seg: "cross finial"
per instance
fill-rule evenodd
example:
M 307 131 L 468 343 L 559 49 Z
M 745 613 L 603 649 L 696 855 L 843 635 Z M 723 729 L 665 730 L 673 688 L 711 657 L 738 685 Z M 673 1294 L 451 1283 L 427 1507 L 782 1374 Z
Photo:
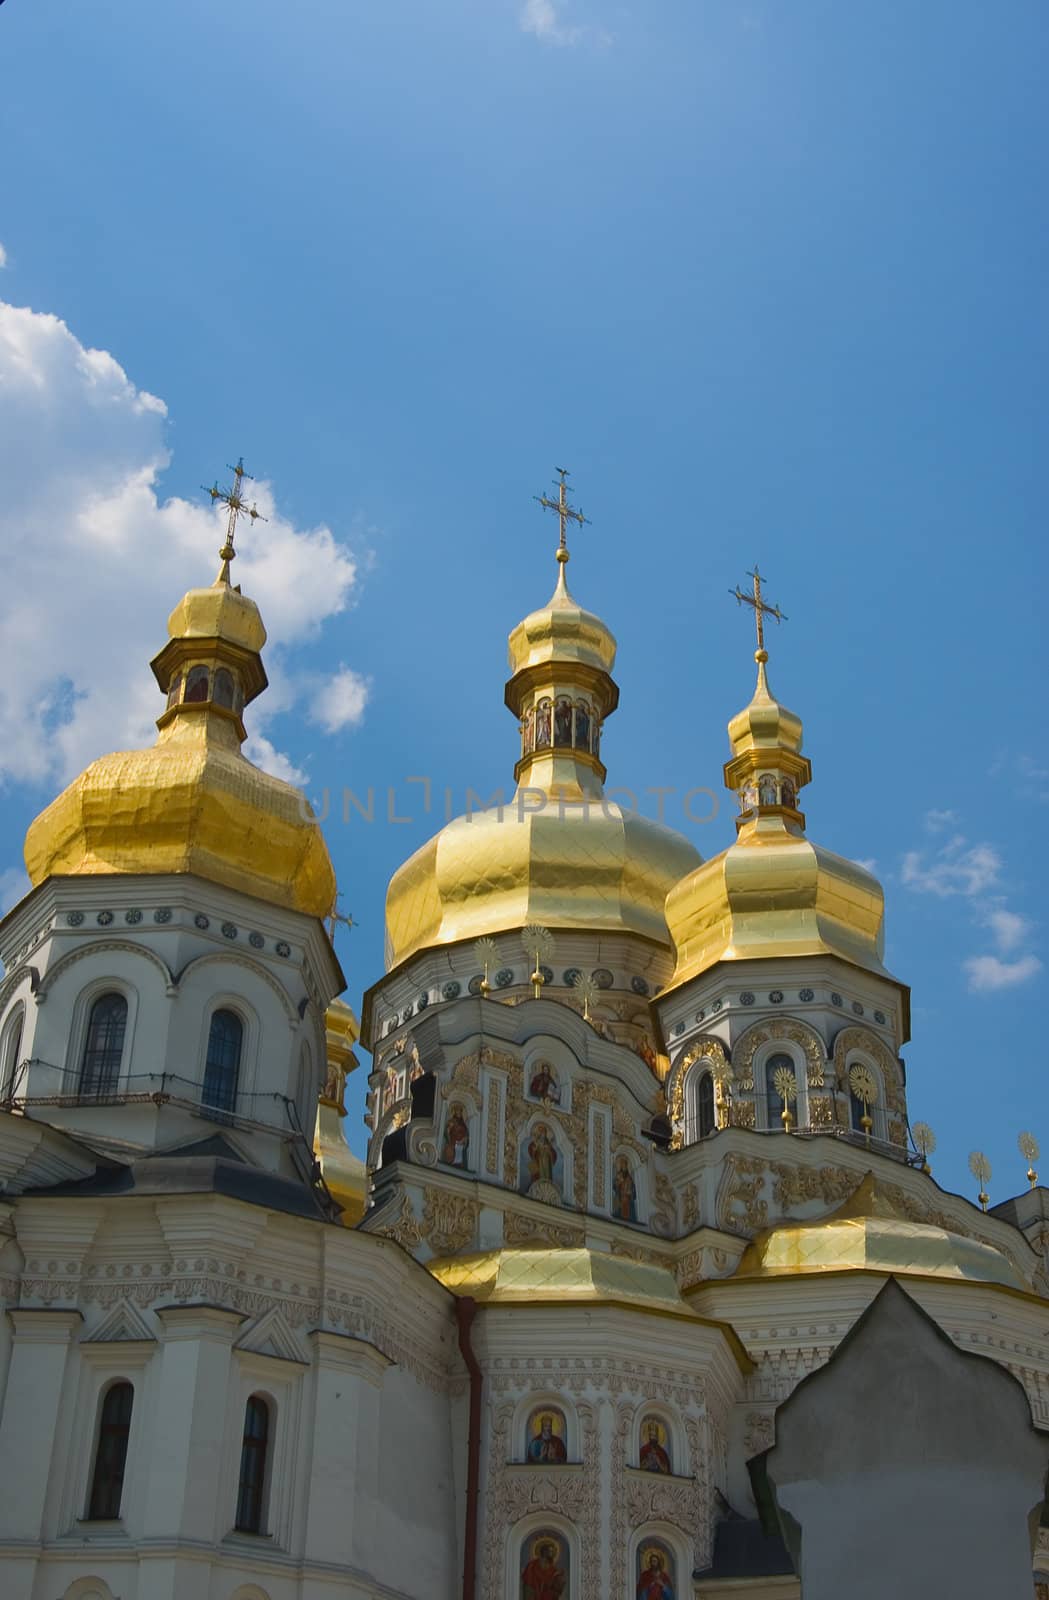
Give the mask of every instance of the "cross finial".
M 580 510 L 570 507 L 567 500 L 567 478 L 569 474 L 568 469 L 554 468 L 559 477 L 558 487 L 559 491 L 558 500 L 553 500 L 545 494 L 534 497 L 543 508 L 556 512 L 559 517 L 560 527 L 559 542 L 556 554 L 558 562 L 563 564 L 569 560 L 569 553 L 567 543 L 567 523 L 571 520 L 582 526 L 588 522 Z
M 344 915 L 339 912 L 338 907 L 339 897 L 337 895 L 327 919 L 329 938 L 333 946 L 337 926 L 342 925 L 346 927 L 348 931 L 358 926 L 351 913 Z
M 242 512 L 252 520 L 268 520 L 259 513 L 254 503 L 249 508 L 242 495 L 242 485 L 245 478 L 253 482 L 252 476 L 246 473 L 241 456 L 236 466 L 229 468 L 234 476 L 232 485 L 225 490 L 220 490 L 216 481 L 211 487 L 204 486 L 204 491 L 210 495 L 213 503 L 221 503 L 230 508 L 225 542 L 219 553 L 222 564 L 218 581 L 228 583 L 230 579 L 230 563 L 235 557 L 234 538 L 238 516 Z
M 747 604 L 753 608 L 756 624 L 758 649 L 755 658 L 762 663 L 767 660 L 764 639 L 764 616 L 772 616 L 777 623 L 788 619 L 778 606 L 771 606 L 762 599 L 760 571 L 756 562 L 754 569 L 747 574 L 752 580 L 753 590 L 752 594 L 744 593 L 737 584 L 734 590 L 729 591 L 737 600 L 738 604 Z

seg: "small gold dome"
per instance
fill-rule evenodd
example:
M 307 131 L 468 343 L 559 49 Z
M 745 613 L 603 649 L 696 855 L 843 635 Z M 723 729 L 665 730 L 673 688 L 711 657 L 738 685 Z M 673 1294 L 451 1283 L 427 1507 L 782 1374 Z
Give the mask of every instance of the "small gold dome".
M 191 589 L 183 597 L 169 617 L 168 630 L 170 639 L 221 639 L 250 652 L 261 653 L 267 637 L 260 613 L 255 602 L 242 594 L 239 587 L 220 581 L 208 587 Z
M 153 662 L 154 675 L 169 698 L 153 748 L 108 755 L 93 763 L 30 825 L 25 842 L 26 867 L 34 886 L 51 876 L 110 874 L 194 874 L 264 900 L 319 917 L 327 916 L 336 897 L 334 872 L 320 828 L 301 792 L 249 763 L 239 749 L 246 735 L 240 712 L 267 684 L 259 653 L 266 636 L 257 607 L 221 576 L 212 588 L 190 590 L 170 616 L 169 641 Z
M 998 1284 L 1021 1289 L 1030 1287 L 1006 1256 L 993 1246 L 934 1225 L 915 1222 L 899 1215 L 880 1189 L 870 1173 L 851 1198 L 831 1216 L 810 1222 L 784 1224 L 760 1234 L 742 1255 L 736 1277 L 770 1277 L 864 1270 L 903 1276 L 932 1276 Z
M 511 676 L 504 698 L 519 720 L 523 751 L 514 771 L 519 787 L 502 806 L 455 819 L 404 863 L 392 877 L 387 898 L 387 962 L 391 968 L 422 949 L 539 923 L 550 928 L 631 932 L 666 946 L 669 941 L 663 908 L 669 888 L 701 861 L 698 852 L 681 834 L 623 809 L 603 795 L 604 768 L 599 755 L 601 728 L 618 703 L 618 690 L 610 675 L 616 642 L 603 622 L 572 600 L 564 580 L 567 551 L 560 552 L 558 585 L 548 606 L 528 616 L 510 635 Z
M 513 675 L 551 662 L 576 663 L 602 673 L 611 673 L 615 663 L 616 639 L 601 618 L 579 606 L 566 587 L 566 562 L 561 560 L 555 592 L 547 605 L 533 612 L 515 627 L 509 637 L 509 662 Z
M 802 753 L 802 720 L 777 702 L 768 687 L 765 650 L 758 650 L 758 682 L 752 701 L 728 725 L 733 756 L 725 767 L 725 781 L 740 805 L 735 844 L 700 866 L 670 891 L 665 910 L 678 957 L 670 990 L 722 961 L 791 956 L 833 955 L 880 976 L 891 977 L 884 967 L 884 896 L 879 882 L 864 868 L 813 843 L 805 836 L 805 819 L 798 807 L 800 789 L 811 779 L 811 765 Z

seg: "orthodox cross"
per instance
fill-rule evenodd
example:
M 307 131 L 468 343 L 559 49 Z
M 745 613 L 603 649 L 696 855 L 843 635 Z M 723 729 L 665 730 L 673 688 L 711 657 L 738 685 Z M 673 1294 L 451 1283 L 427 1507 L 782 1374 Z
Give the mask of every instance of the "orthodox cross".
M 244 478 L 254 481 L 245 471 L 242 456 L 236 466 L 228 468 L 234 473 L 233 484 L 225 490 L 220 490 L 216 481 L 212 487 L 203 486 L 205 492 L 209 494 L 213 502 L 221 503 L 230 508 L 225 542 L 219 553 L 223 566 L 220 573 L 220 581 L 230 581 L 230 563 L 235 557 L 234 538 L 238 516 L 242 512 L 252 520 L 268 520 L 258 512 L 254 502 L 249 508 L 241 493 Z
M 758 647 L 759 654 L 763 656 L 765 651 L 764 634 L 764 616 L 772 616 L 777 623 L 787 619 L 778 606 L 770 606 L 762 598 L 761 577 L 757 564 L 754 569 L 747 574 L 753 581 L 753 595 L 742 592 L 738 585 L 729 593 L 734 595 L 738 604 L 747 604 L 753 608 L 756 623 Z
M 338 912 L 338 898 L 337 896 L 328 917 L 328 929 L 330 941 L 334 944 L 336 929 L 338 925 L 345 925 L 348 931 L 358 925 L 353 918 L 351 912 L 344 916 Z
M 567 478 L 569 474 L 567 469 L 556 468 L 559 478 L 559 495 L 557 500 L 553 500 L 545 494 L 534 497 L 543 508 L 556 512 L 559 516 L 560 532 L 557 558 L 559 562 L 563 563 L 570 559 L 567 544 L 567 523 L 572 520 L 581 526 L 589 521 L 580 510 L 570 507 L 567 500 Z

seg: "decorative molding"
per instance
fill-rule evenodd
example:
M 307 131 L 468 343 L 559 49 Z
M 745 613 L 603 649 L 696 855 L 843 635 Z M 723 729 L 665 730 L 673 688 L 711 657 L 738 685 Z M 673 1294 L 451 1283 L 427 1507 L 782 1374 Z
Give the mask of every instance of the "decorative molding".
M 128 940 L 108 939 L 89 939 L 60 959 L 45 973 L 36 990 L 38 1004 L 43 1004 L 55 983 L 68 969 L 78 962 L 94 955 L 120 951 L 139 957 L 156 968 L 164 978 L 166 994 L 172 995 L 177 991 L 178 981 L 167 964 L 151 948 Z
M 503 1243 L 508 1246 L 518 1246 L 539 1245 L 557 1248 L 580 1248 L 585 1242 L 585 1229 L 581 1226 L 535 1218 L 524 1213 L 510 1211 L 503 1215 Z
M 218 950 L 206 952 L 194 958 L 183 967 L 173 981 L 180 990 L 188 975 L 200 966 L 221 964 L 239 966 L 261 979 L 278 998 L 284 1011 L 291 1031 L 297 1031 L 301 1016 L 283 987 L 265 965 L 233 951 Z M 314 996 L 315 1002 L 320 1005 L 319 997 Z
M 86 1344 L 117 1342 L 156 1342 L 156 1336 L 141 1313 L 131 1301 L 122 1298 L 94 1329 L 83 1334 L 80 1342 Z
M 783 1040 L 797 1044 L 804 1051 L 808 1086 L 816 1088 L 824 1088 L 827 1057 L 823 1041 L 817 1031 L 808 1024 L 786 1017 L 778 1017 L 752 1025 L 745 1031 L 735 1043 L 732 1060 L 737 1083 L 745 1090 L 754 1091 L 753 1061 L 757 1051 L 763 1044 Z
M 428 1243 L 436 1255 L 453 1254 L 466 1248 L 474 1239 L 480 1211 L 479 1203 L 474 1199 L 447 1189 L 427 1187 L 423 1191 L 423 1213 L 421 1235 Z
M 263 1355 L 304 1365 L 309 1365 L 309 1354 L 299 1338 L 287 1323 L 279 1308 L 274 1307 L 251 1322 L 236 1341 L 234 1348 L 247 1353 Z

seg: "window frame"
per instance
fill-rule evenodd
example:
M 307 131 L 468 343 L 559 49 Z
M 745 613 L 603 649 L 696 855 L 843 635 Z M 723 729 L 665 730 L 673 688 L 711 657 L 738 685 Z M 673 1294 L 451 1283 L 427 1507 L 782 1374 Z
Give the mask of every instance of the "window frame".
M 123 1515 L 132 1425 L 135 1412 L 135 1384 L 125 1376 L 115 1376 L 106 1382 L 99 1393 L 90 1469 L 83 1521 L 92 1523 L 121 1521 Z M 101 1495 L 100 1472 L 106 1440 L 115 1434 L 119 1434 L 123 1445 L 120 1462 L 115 1509 L 96 1509 L 96 1499 Z M 125 1420 L 107 1423 L 106 1412 L 112 1396 L 120 1390 L 127 1390 L 131 1396 Z

